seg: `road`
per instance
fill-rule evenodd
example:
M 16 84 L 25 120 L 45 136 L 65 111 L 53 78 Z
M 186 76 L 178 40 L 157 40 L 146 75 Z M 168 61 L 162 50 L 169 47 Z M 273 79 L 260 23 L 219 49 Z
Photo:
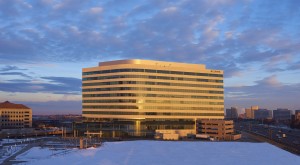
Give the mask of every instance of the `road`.
M 244 122 L 238 122 L 240 123 L 235 123 L 235 129 L 239 131 L 246 132 L 261 138 L 260 140 L 262 140 L 268 142 L 277 146 L 284 149 L 297 154 L 300 155 L 300 131 L 292 129 L 279 127 L 264 125 L 260 124 L 256 124 Z

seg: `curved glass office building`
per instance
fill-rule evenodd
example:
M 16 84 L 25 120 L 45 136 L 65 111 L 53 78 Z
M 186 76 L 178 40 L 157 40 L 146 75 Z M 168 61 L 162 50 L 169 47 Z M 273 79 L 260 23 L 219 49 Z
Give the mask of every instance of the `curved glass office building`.
M 195 122 L 198 119 L 224 119 L 224 101 L 223 70 L 216 70 L 206 69 L 205 65 L 145 60 L 135 60 L 123 60 L 104 62 L 99 63 L 99 66 L 90 68 L 84 68 L 82 72 L 82 114 L 86 122 L 94 123 L 94 131 L 98 127 L 102 130 L 110 130 L 131 135 L 145 135 L 159 129 L 164 130 L 170 129 L 195 130 L 196 125 Z

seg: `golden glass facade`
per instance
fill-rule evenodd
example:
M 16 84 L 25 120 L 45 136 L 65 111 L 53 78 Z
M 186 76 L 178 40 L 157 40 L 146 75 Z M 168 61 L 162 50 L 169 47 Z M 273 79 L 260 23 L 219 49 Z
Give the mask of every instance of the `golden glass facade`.
M 224 119 L 224 106 L 223 71 L 219 70 L 213 70 L 205 69 L 204 65 L 167 62 L 144 60 L 120 60 L 100 63 L 98 67 L 88 68 L 83 68 L 82 94 L 83 92 L 83 116 L 87 118 L 118 118 L 122 119 L 149 118 L 183 118 L 202 119 L 200 118 L 220 119 Z
M 206 69 L 205 65 L 145 60 L 117 60 L 119 61 L 101 62 L 98 67 L 86 68 L 82 69 L 82 114 L 87 120 L 94 121 L 100 121 L 109 119 L 122 120 L 141 120 L 162 121 L 166 120 L 173 121 L 194 121 L 198 119 L 224 119 L 224 99 L 223 74 L 223 70 L 216 70 Z

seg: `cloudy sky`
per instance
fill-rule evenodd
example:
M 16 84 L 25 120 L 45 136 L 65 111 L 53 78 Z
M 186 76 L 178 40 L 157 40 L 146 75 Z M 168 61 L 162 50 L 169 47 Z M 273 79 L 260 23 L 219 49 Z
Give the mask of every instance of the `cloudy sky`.
M 242 107 L 248 107 L 252 105 L 258 105 L 263 108 L 274 109 L 278 107 L 300 110 L 300 1 L 296 0 L 195 0 L 178 0 L 174 1 L 160 0 L 94 0 L 0 0 L 0 101 L 9 101 L 19 103 L 23 103 L 33 108 L 34 114 L 81 113 L 81 68 L 96 66 L 98 62 L 102 61 L 132 58 L 206 64 L 208 68 L 225 70 L 225 107 L 235 106 Z

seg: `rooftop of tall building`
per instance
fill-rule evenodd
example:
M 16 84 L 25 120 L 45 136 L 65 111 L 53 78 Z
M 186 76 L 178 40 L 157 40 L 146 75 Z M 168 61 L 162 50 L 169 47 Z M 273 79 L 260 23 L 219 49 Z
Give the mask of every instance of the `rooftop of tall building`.
M 150 66 L 154 66 L 160 68 L 166 68 L 166 69 L 170 67 L 174 68 L 186 68 L 196 70 L 206 70 L 206 69 L 205 65 L 203 64 L 184 63 L 180 62 L 176 62 L 160 61 L 151 60 L 133 59 L 128 59 L 124 60 L 119 60 L 111 61 L 99 62 L 99 65 L 97 66 L 107 66 L 132 64 L 139 65 Z M 208 70 L 211 70 L 211 72 L 218 73 L 223 73 L 223 70 L 207 69 Z

